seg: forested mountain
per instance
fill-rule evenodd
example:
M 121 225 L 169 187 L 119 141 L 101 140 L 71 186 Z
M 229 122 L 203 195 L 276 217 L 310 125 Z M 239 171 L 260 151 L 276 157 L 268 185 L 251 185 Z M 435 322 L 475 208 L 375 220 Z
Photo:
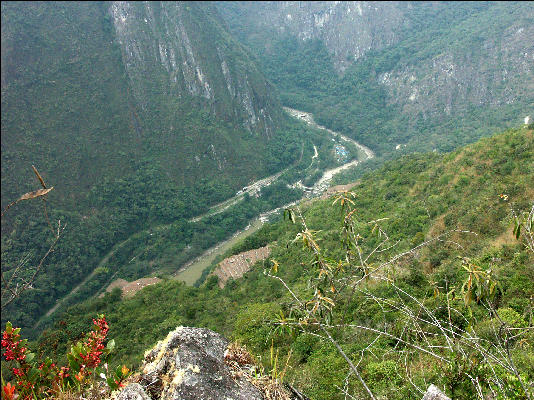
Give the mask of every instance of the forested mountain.
M 280 90 L 285 105 L 313 112 L 320 123 L 358 139 L 384 155 L 390 156 L 401 151 L 434 150 L 449 151 L 458 146 L 471 142 L 484 135 L 521 122 L 521 117 L 532 114 L 534 106 L 534 43 L 530 39 L 534 34 L 534 5 L 530 2 L 355 2 L 219 2 L 218 7 L 233 33 L 257 55 L 267 75 Z
M 49 226 L 59 220 L 66 226 L 61 249 L 51 254 L 33 290 L 25 294 L 11 310 L 11 318 L 26 327 L 34 326 L 39 317 L 94 269 L 109 250 L 128 235 L 155 223 L 180 222 L 206 211 L 208 206 L 225 200 L 251 181 L 279 171 L 301 157 L 303 149 L 294 124 L 283 112 L 275 92 L 246 51 L 228 32 L 213 5 L 208 3 L 68 2 L 4 2 L 2 6 L 2 129 L 2 208 L 22 195 L 39 187 L 31 166 L 35 165 L 47 184 L 55 188 L 48 196 L 48 216 L 39 202 L 19 204 L 2 218 L 2 269 L 13 270 L 21 259 L 35 267 L 53 239 Z M 203 248 L 214 244 L 209 240 L 224 237 L 222 227 L 199 245 Z M 175 240 L 187 246 L 188 229 L 179 229 Z
M 506 386 L 504 398 L 524 399 L 514 380 L 494 357 L 492 368 L 475 348 L 463 347 L 465 338 L 451 337 L 457 347 L 449 348 L 444 337 L 425 319 L 434 317 L 455 331 L 478 337 L 486 351 L 498 357 L 498 341 L 492 329 L 505 329 L 488 305 L 492 305 L 507 325 L 518 332 L 533 321 L 531 304 L 534 254 L 523 239 L 517 240 L 513 232 L 512 210 L 518 216 L 532 207 L 534 172 L 534 133 L 531 127 L 502 133 L 446 155 L 424 154 L 405 156 L 362 178 L 350 195 L 345 192 L 345 213 L 335 196 L 299 205 L 307 227 L 284 220 L 264 227 L 232 250 L 231 254 L 267 245 L 272 249 L 269 259 L 258 263 L 243 277 L 219 289 L 216 276 L 209 277 L 198 289 L 171 280 L 146 288 L 131 299 L 121 299 L 119 290 L 70 309 L 52 330 L 40 337 L 42 349 L 60 355 L 64 353 L 67 340 L 78 337 L 95 313 L 105 313 L 112 324 L 111 332 L 117 343 L 119 361 L 134 364 L 140 360 L 144 351 L 178 325 L 207 327 L 243 343 L 268 366 L 272 345 L 283 362 L 289 357 L 286 379 L 313 399 L 344 399 L 343 387 L 358 398 L 365 398 L 364 389 L 349 372 L 349 367 L 336 349 L 308 319 L 309 329 L 284 330 L 279 323 L 303 321 L 294 296 L 306 299 L 313 296 L 315 285 L 323 285 L 321 293 L 335 303 L 331 317 L 325 322 L 350 359 L 354 361 L 375 395 L 390 399 L 422 398 L 415 386 L 425 389 L 430 381 L 457 399 L 476 398 L 475 388 L 466 374 L 479 381 L 484 392 L 497 391 L 490 369 L 495 367 Z M 524 382 L 533 382 L 532 332 L 524 330 L 519 339 L 509 342 L 511 356 Z M 346 261 L 346 214 L 352 209 L 354 235 L 358 235 L 363 256 L 368 255 L 387 236 L 387 242 L 368 260 L 369 277 L 357 259 Z M 322 260 L 329 266 L 321 280 L 320 263 L 304 240 L 306 231 L 319 247 Z M 498 285 L 493 298 L 483 287 L 486 278 Z M 464 282 L 471 278 L 478 294 L 468 293 Z M 405 311 L 413 308 L 422 320 L 414 322 Z M 329 274 L 339 274 L 335 290 L 330 288 Z M 424 349 L 436 351 L 441 359 L 429 355 Z M 371 330 L 352 330 L 350 326 L 366 327 Z M 403 346 L 409 342 L 423 350 Z M 473 271 L 480 275 L 476 284 Z
M 171 181 L 180 184 L 190 184 L 200 177 L 211 179 L 214 175 L 237 179 L 244 183 L 253 176 L 265 174 L 268 168 L 266 157 L 258 156 L 252 147 L 265 148 L 269 139 L 277 136 L 281 118 L 281 110 L 276 95 L 243 49 L 226 31 L 215 9 L 209 4 L 119 2 L 115 3 L 30 3 L 8 2 L 2 6 L 2 111 L 3 203 L 28 188 L 29 165 L 33 163 L 59 186 L 63 202 L 72 196 L 78 202 L 80 193 L 104 178 L 125 177 L 125 171 L 136 169 L 136 161 L 150 157 L 161 163 Z
M 176 396 L 185 380 L 194 387 L 200 369 L 191 356 L 173 337 L 190 342 L 198 355 L 206 351 L 192 332 L 214 340 L 228 386 L 246 377 L 251 391 L 260 382 L 271 391 L 266 400 L 290 400 L 280 388 L 291 389 L 299 399 L 419 399 L 432 382 L 454 399 L 531 399 L 534 393 L 534 91 L 534 2 L 218 2 L 136 2 L 132 1 L 64 2 L 9 1 L 1 3 L 2 319 L 2 398 L 103 398 L 127 379 L 141 384 L 153 400 Z M 164 340 L 146 355 L 159 376 L 129 376 L 157 340 Z M 202 370 L 203 379 L 218 385 L 219 377 Z M 107 359 L 115 343 L 114 360 Z

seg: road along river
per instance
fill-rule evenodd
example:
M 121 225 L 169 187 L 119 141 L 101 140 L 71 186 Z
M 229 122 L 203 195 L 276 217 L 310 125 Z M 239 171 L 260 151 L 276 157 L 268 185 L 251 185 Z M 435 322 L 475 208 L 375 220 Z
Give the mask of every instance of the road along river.
M 210 266 L 213 261 L 218 255 L 223 254 L 242 239 L 259 230 L 268 217 L 282 209 L 289 207 L 298 202 L 293 202 L 264 213 L 254 220 L 243 230 L 236 233 L 230 238 L 209 249 L 193 260 L 182 266 L 174 275 L 175 279 L 182 280 L 191 285 L 201 276 L 204 269 Z M 317 124 L 310 113 L 284 107 L 285 112 L 317 129 L 323 130 L 333 137 L 355 145 L 360 151 L 363 156 L 358 160 L 354 160 L 337 167 L 325 171 L 322 176 L 314 185 L 311 192 L 312 198 L 321 195 L 328 187 L 334 175 L 343 170 L 352 167 L 363 161 L 375 157 L 372 150 L 341 134 Z M 225 210 L 243 199 L 245 192 L 250 194 L 275 181 L 285 170 L 278 173 L 250 184 L 245 190 L 233 197 L 219 204 L 212 206 L 208 212 L 204 214 L 191 219 L 190 222 L 196 222 L 211 215 L 216 214 Z M 66 296 L 60 300 L 46 313 L 46 317 L 52 315 L 58 308 L 62 304 L 73 295 L 96 274 L 95 270 Z M 113 254 L 135 236 L 138 232 L 113 247 L 102 259 L 98 266 L 104 266 Z M 145 233 L 167 230 L 173 223 L 150 227 Z M 314 155 L 311 162 L 318 156 L 317 151 L 314 145 Z M 39 325 L 45 317 L 44 315 L 35 326 Z
M 374 153 L 371 149 L 340 133 L 331 130 L 323 126 L 319 125 L 315 122 L 312 114 L 306 112 L 284 107 L 284 109 L 288 114 L 305 122 L 309 125 L 317 129 L 323 130 L 333 137 L 354 145 L 359 149 L 363 157 L 346 163 L 340 166 L 325 171 L 320 179 L 314 184 L 312 192 L 314 196 L 318 196 L 327 189 L 334 175 L 344 170 L 357 165 L 362 161 L 370 159 L 374 157 Z
M 179 280 L 183 280 L 186 284 L 192 285 L 201 277 L 203 270 L 210 266 L 217 256 L 223 254 L 233 247 L 236 243 L 260 229 L 263 223 L 267 221 L 269 216 L 283 209 L 294 205 L 298 202 L 294 202 L 269 211 L 262 214 L 251 222 L 246 228 L 234 234 L 231 238 L 217 244 L 183 266 L 175 273 L 174 277 Z M 317 129 L 323 130 L 333 137 L 355 145 L 360 151 L 363 157 L 359 159 L 350 161 L 340 166 L 325 171 L 322 176 L 313 186 L 311 191 L 312 197 L 320 196 L 328 187 L 334 175 L 344 170 L 357 165 L 362 161 L 370 159 L 374 157 L 374 152 L 368 148 L 348 137 L 339 133 L 317 124 L 314 120 L 312 114 L 290 108 L 284 107 L 284 109 L 288 114 L 305 122 L 309 125 Z M 240 195 L 226 201 L 234 205 Z M 270 184 L 275 179 L 269 179 Z

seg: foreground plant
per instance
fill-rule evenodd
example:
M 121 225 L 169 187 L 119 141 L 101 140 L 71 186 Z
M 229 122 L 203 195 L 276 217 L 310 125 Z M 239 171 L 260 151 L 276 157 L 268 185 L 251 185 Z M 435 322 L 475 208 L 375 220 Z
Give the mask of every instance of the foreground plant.
M 291 287 L 279 276 L 280 264 L 274 260 L 272 269 L 264 272 L 269 276 L 280 281 L 291 295 L 288 317 L 281 316 L 276 323 L 280 332 L 287 330 L 320 338 L 334 347 L 348 365 L 345 387 L 338 389 L 351 399 L 350 389 L 360 396 L 376 399 L 379 392 L 386 391 L 379 385 L 401 377 L 409 382 L 413 390 L 423 394 L 426 388 L 413 379 L 412 365 L 432 365 L 438 379 L 455 398 L 532 399 L 532 389 L 525 370 L 518 369 L 512 353 L 521 350 L 515 345 L 524 339 L 524 347 L 529 348 L 528 339 L 533 327 L 526 324 L 518 314 L 498 307 L 495 298 L 500 289 L 499 282 L 491 268 L 483 267 L 478 260 L 462 257 L 462 263 L 455 264 L 461 278 L 453 285 L 431 281 L 432 296 L 419 292 L 401 282 L 400 275 L 409 263 L 402 261 L 408 257 L 417 258 L 421 248 L 435 242 L 449 241 L 461 248 L 453 235 L 472 235 L 469 231 L 451 230 L 429 239 L 410 249 L 390 255 L 397 244 L 392 242 L 381 225 L 384 219 L 367 222 L 358 220 L 353 194 L 346 192 L 340 194 L 334 202 L 341 206 L 342 222 L 339 258 L 334 258 L 319 244 L 321 239 L 316 231 L 309 229 L 306 219 L 298 207 L 285 213 L 294 224 L 299 223 L 303 227 L 292 242 L 300 244 L 312 257 L 306 266 L 311 277 L 305 290 Z M 375 324 L 348 315 L 342 305 L 355 304 L 364 302 L 376 304 L 382 312 L 383 321 Z M 470 308 L 476 306 L 492 316 L 487 325 L 478 324 L 478 329 L 488 331 L 483 338 L 472 328 L 477 322 Z M 357 354 L 349 352 L 354 336 L 367 342 Z M 384 354 L 381 362 L 362 362 L 368 354 L 376 359 L 379 354 Z M 529 222 L 522 222 L 523 232 L 531 233 Z M 512 317 L 522 321 L 515 324 Z M 519 238 L 516 227 L 514 234 Z
M 55 397 L 60 393 L 70 392 L 82 393 L 89 388 L 99 385 L 96 379 L 98 377 L 103 378 L 111 391 L 119 388 L 130 374 L 129 368 L 120 365 L 113 373 L 108 370 L 107 360 L 114 347 L 114 341 L 110 340 L 106 344 L 109 327 L 104 316 L 100 315 L 97 319 L 93 319 L 93 329 L 80 341 L 75 344 L 67 355 L 69 365 L 59 367 L 49 358 L 42 360 L 36 360 L 35 354 L 28 351 L 27 339 L 21 339 L 20 328 L 14 328 L 9 321 L 2 335 L 2 349 L 5 360 L 14 364 L 11 368 L 15 381 L 5 384 L 2 380 L 2 398 L 11 399 L 37 399 Z

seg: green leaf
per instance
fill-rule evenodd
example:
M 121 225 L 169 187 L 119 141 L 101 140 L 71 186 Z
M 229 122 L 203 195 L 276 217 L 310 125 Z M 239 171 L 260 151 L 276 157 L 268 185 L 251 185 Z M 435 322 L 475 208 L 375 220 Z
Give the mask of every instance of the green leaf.
M 107 344 L 106 348 L 111 352 L 115 347 L 115 343 L 114 339 L 111 339 Z
M 25 361 L 29 363 L 35 358 L 35 354 L 33 353 L 28 353 L 26 356 Z
M 112 376 L 108 376 L 106 379 L 106 381 L 108 385 L 112 391 L 116 390 L 118 387 L 118 386 L 115 382 Z
M 516 239 L 519 239 L 520 235 L 521 225 L 519 224 L 517 224 L 515 231 L 515 235 Z
M 27 379 L 32 382 L 33 382 L 38 378 L 40 371 L 40 370 L 36 368 L 32 368 L 28 371 L 27 375 Z
M 293 210 L 289 209 L 285 209 L 284 212 L 284 219 L 288 218 L 294 225 L 296 222 L 295 214 Z
M 69 360 L 69 365 L 73 373 L 74 372 L 79 372 L 80 370 L 80 365 L 77 361 L 77 360 L 72 357 L 70 357 Z

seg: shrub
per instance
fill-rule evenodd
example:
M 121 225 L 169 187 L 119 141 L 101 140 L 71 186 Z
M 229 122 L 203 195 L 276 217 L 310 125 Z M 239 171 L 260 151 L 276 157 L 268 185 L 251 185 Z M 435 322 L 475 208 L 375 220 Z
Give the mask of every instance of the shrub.
M 272 329 L 269 323 L 280 311 L 280 306 L 274 303 L 268 303 L 264 304 L 254 304 L 245 308 L 238 314 L 235 325 L 235 334 L 237 338 L 243 340 L 246 345 L 258 351 L 262 351 L 268 348 L 271 343 L 271 339 L 273 335 Z
M 76 392 L 81 393 L 91 386 L 94 386 L 96 376 L 104 377 L 109 388 L 114 390 L 119 387 L 129 374 L 129 369 L 123 366 L 110 373 L 107 369 L 107 363 L 101 368 L 102 360 L 107 358 L 114 346 L 114 340 L 109 341 L 105 347 L 109 328 L 104 316 L 102 315 L 93 320 L 93 330 L 86 335 L 84 340 L 80 341 L 73 346 L 67 356 L 69 365 L 60 367 L 49 358 L 37 361 L 34 353 L 28 352 L 27 339 L 21 339 L 20 328 L 13 328 L 9 321 L 2 335 L 3 358 L 12 364 L 11 370 L 15 380 L 14 385 L 9 381 L 6 385 L 2 380 L 2 398 L 9 399 L 32 399 L 53 398 L 62 392 Z
M 495 317 L 478 323 L 475 328 L 475 332 L 483 339 L 494 341 L 496 340 L 496 335 L 500 335 L 501 327 L 503 326 L 511 328 L 523 328 L 527 327 L 527 324 L 520 314 L 519 314 L 514 310 L 510 308 L 502 308 L 497 311 L 499 318 Z
M 313 352 L 316 345 L 317 345 L 318 339 L 317 337 L 305 334 L 298 336 L 295 340 L 292 346 L 295 355 L 300 362 L 306 362 L 307 360 Z
M 371 387 L 380 388 L 384 388 L 393 385 L 399 385 L 402 381 L 400 377 L 396 371 L 396 362 L 389 360 L 378 362 L 373 362 L 369 363 L 365 369 L 365 376 L 367 377 L 368 383 Z

